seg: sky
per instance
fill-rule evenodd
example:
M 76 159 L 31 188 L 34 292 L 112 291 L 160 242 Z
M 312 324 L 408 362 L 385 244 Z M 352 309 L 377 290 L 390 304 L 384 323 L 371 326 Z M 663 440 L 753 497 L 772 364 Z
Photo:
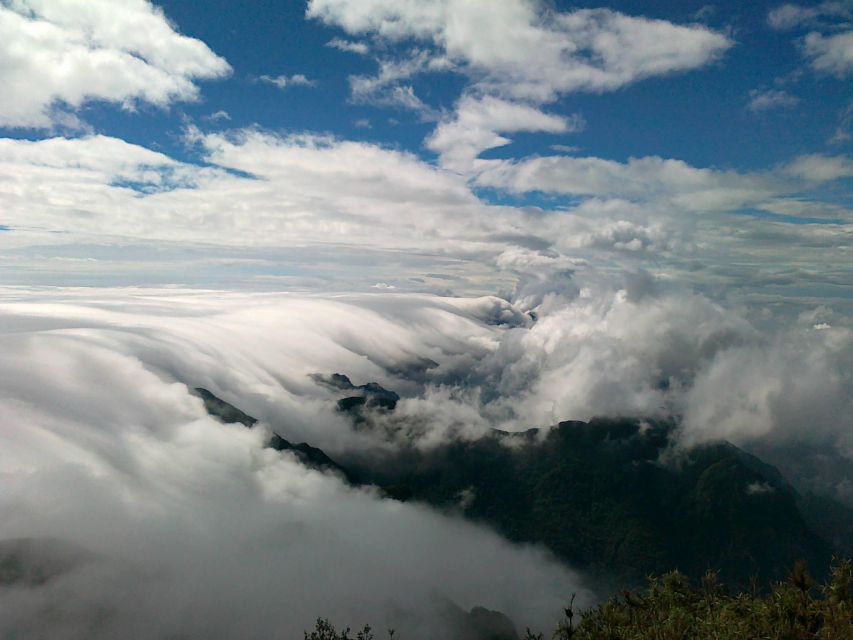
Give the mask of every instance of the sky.
M 4 165 L 0 273 L 7 284 L 84 285 L 172 284 L 215 287 L 359 289 L 383 283 L 409 291 L 491 293 L 511 286 L 519 274 L 506 266 L 509 256 L 553 254 L 606 268 L 665 269 L 707 292 L 784 298 L 827 297 L 850 309 L 851 67 L 850 2 L 794 4 L 662 2 L 600 6 L 518 1 L 503 3 L 452 2 L 169 3 L 43 2 L 18 0 L 2 4 L 4 98 L 0 99 L 0 158 Z
M 725 438 L 778 464 L 799 486 L 853 504 L 853 265 L 850 243 L 853 232 L 853 2 L 650 2 L 572 3 L 531 0 L 326 0 L 294 1 L 0 0 L 0 389 L 0 540 L 41 536 L 78 545 L 97 558 L 45 588 L 0 593 L 0 634 L 108 637 L 157 621 L 160 634 L 258 638 L 299 633 L 319 614 L 346 623 L 425 625 L 443 600 L 504 610 L 518 625 L 548 627 L 568 592 L 593 602 L 589 581 L 539 548 L 512 545 L 460 516 L 389 501 L 263 448 L 264 429 L 320 447 L 335 458 L 401 443 L 387 435 L 354 431 L 334 409 L 337 397 L 313 376 L 341 372 L 360 385 L 374 380 L 402 395 L 392 418 L 403 437 L 423 448 L 500 429 L 518 431 L 601 415 L 677 418 L 682 447 Z M 261 420 L 256 432 L 216 423 L 189 389 L 201 385 Z M 315 565 L 332 557 L 341 569 L 339 581 L 317 576 Z

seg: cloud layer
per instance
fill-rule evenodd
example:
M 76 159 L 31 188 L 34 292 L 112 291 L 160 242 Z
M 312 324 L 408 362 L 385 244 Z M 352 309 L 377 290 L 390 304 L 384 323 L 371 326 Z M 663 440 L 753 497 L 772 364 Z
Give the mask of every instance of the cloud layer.
M 253 409 L 261 408 L 281 432 L 332 441 L 334 428 L 346 439 L 346 427 L 304 371 L 337 363 L 357 371 L 367 360 L 333 341 L 339 339 L 356 349 L 358 337 L 348 340 L 345 335 L 379 316 L 366 305 L 332 301 L 111 291 L 38 300 L 40 294 L 6 291 L 3 297 L 0 337 L 6 356 L 0 368 L 0 404 L 4 433 L 0 538 L 51 536 L 72 542 L 94 553 L 97 558 L 39 588 L 4 588 L 0 594 L 1 634 L 107 638 L 123 635 L 261 638 L 298 635 L 321 614 L 340 624 L 404 627 L 409 637 L 432 637 L 453 632 L 440 612 L 446 598 L 467 610 L 477 604 L 504 611 L 518 623 L 547 627 L 556 617 L 565 596 L 583 587 L 579 579 L 539 550 L 511 546 L 493 534 L 449 516 L 381 499 L 370 491 L 347 489 L 339 479 L 303 468 L 293 458 L 262 448 L 265 433 L 221 424 L 210 418 L 185 384 L 205 384 Z M 279 347 L 263 346 L 264 324 L 286 339 Z M 386 356 L 400 357 L 399 337 L 389 335 Z M 342 308 L 352 307 L 351 322 L 341 327 Z M 296 335 L 278 322 L 289 318 Z M 307 321 L 319 312 L 324 323 Z

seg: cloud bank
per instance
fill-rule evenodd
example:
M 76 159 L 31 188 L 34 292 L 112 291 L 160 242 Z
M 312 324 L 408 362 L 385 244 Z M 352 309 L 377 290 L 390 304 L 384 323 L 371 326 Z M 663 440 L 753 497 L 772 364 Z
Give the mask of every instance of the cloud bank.
M 262 448 L 264 432 L 215 422 L 182 382 L 233 389 L 250 408 L 265 396 L 279 430 L 308 431 L 326 441 L 343 422 L 304 390 L 315 386 L 303 372 L 334 359 L 345 365 L 366 359 L 333 344 L 336 337 L 356 347 L 345 335 L 373 312 L 356 307 L 351 326 L 310 325 L 305 317 L 353 302 L 237 298 L 216 294 L 70 293 L 63 303 L 7 291 L 3 297 L 0 337 L 6 355 L 0 368 L 0 406 L 4 435 L 0 538 L 49 536 L 75 543 L 95 556 L 40 587 L 13 587 L 0 589 L 0 633 L 72 638 L 110 638 L 122 635 L 261 638 L 299 635 L 320 614 L 340 623 L 405 628 L 407 636 L 427 638 L 452 633 L 452 625 L 441 614 L 446 598 L 467 610 L 477 604 L 506 612 L 519 624 L 549 626 L 557 616 L 564 598 L 578 589 L 589 599 L 579 578 L 538 549 L 513 547 L 495 535 L 449 516 L 379 498 L 371 491 L 350 489 L 337 478 L 306 469 L 289 456 Z M 266 322 L 273 326 L 292 314 L 302 347 L 286 338 L 278 362 L 257 331 Z M 400 344 L 389 344 L 387 352 L 399 355 Z M 305 403 L 320 411 L 312 418 Z

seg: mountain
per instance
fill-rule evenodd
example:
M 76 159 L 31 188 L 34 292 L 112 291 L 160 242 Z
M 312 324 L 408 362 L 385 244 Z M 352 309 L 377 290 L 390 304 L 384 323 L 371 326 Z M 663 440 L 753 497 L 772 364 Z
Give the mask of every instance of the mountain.
M 309 466 L 335 470 L 353 484 L 378 485 L 390 499 L 419 501 L 490 526 L 512 541 L 543 544 L 562 560 L 592 576 L 603 590 L 644 583 L 645 577 L 677 569 L 695 578 L 712 569 L 719 571 L 721 578 L 736 588 L 746 588 L 754 577 L 762 583 L 783 578 L 799 558 L 819 572 L 829 566 L 833 552 L 831 515 L 821 515 L 813 500 L 805 502 L 775 467 L 725 441 L 686 449 L 676 445 L 677 425 L 671 422 L 621 418 L 595 418 L 589 422 L 567 421 L 545 430 L 531 429 L 522 433 L 493 432 L 472 440 L 452 440 L 428 449 L 405 443 L 392 452 L 379 451 L 366 455 L 345 454 L 337 462 L 309 444 L 293 445 L 275 434 L 269 445 L 296 453 Z M 332 378 L 342 393 L 356 393 L 338 401 L 338 410 L 350 416 L 355 429 L 371 429 L 372 411 L 387 415 L 397 403 L 384 400 L 397 397 L 375 383 L 356 387 L 344 376 Z M 246 423 L 240 410 L 210 395 L 204 406 L 221 420 Z M 808 521 L 802 510 L 803 503 L 810 507 Z M 820 532 L 810 523 L 823 522 Z
M 320 449 L 305 443 L 294 444 L 273 431 L 268 441 L 267 446 L 278 451 L 289 451 L 296 455 L 299 460 L 308 467 L 324 471 L 332 471 L 340 474 L 352 483 L 349 472 L 330 458 Z M 238 423 L 250 428 L 255 426 L 258 420 L 232 405 L 219 398 L 207 389 L 199 387 L 192 389 L 192 393 L 202 399 L 206 410 L 209 414 L 224 423 Z

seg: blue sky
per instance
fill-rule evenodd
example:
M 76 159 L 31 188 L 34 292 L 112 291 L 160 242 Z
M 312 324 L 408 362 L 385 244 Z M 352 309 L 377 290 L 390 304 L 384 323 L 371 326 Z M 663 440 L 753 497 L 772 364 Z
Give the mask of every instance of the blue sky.
M 796 40 L 803 29 L 780 31 L 769 28 L 767 16 L 779 2 L 737 3 L 667 2 L 557 3 L 553 6 L 557 11 L 580 7 L 607 7 L 633 15 L 686 23 L 702 20 L 708 27 L 730 35 L 734 45 L 721 59 L 699 69 L 640 81 L 617 90 L 600 93 L 580 92 L 561 97 L 549 109 L 555 113 L 582 113 L 588 125 L 583 132 L 562 136 L 522 134 L 505 153 L 526 154 L 546 151 L 549 144 L 577 145 L 585 153 L 617 160 L 646 155 L 680 158 L 694 165 L 756 170 L 806 152 L 849 150 L 850 142 L 829 143 L 851 98 L 849 81 L 825 74 L 803 73 L 803 60 Z M 337 136 L 392 144 L 432 157 L 421 144 L 433 126 L 411 111 L 351 104 L 348 76 L 375 72 L 375 60 L 324 46 L 331 40 L 347 35 L 316 20 L 306 19 L 304 3 L 228 2 L 174 2 L 159 3 L 169 18 L 184 34 L 201 39 L 231 64 L 234 73 L 222 80 L 204 83 L 199 102 L 175 104 L 166 109 L 142 105 L 137 113 L 127 114 L 111 104 L 90 103 L 82 110 L 86 121 L 98 131 L 181 155 L 184 146 L 178 141 L 185 116 L 198 120 L 224 109 L 231 116 L 228 127 L 259 126 L 276 130 L 330 132 Z M 412 79 L 416 94 L 433 108 L 451 110 L 464 87 L 464 78 L 441 72 Z M 799 100 L 797 105 L 750 111 L 750 91 L 780 89 Z M 318 83 L 314 87 L 296 86 L 284 90 L 256 80 L 263 75 L 287 75 L 302 74 Z M 34 137 L 40 133 L 6 128 L 3 135 Z M 360 120 L 370 121 L 370 129 L 354 126 Z

